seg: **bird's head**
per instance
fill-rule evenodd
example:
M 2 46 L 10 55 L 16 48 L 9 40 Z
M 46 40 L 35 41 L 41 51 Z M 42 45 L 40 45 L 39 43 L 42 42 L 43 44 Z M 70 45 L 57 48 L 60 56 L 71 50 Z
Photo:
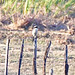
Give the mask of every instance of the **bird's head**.
M 34 28 L 38 28 L 37 24 L 36 26 L 35 24 Z
M 39 27 L 35 24 L 32 24 L 32 29 L 37 28 Z

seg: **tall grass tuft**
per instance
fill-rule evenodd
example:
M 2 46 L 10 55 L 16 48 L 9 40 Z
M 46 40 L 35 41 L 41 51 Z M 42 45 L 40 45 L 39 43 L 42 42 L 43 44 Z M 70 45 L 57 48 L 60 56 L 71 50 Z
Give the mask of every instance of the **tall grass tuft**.
M 5 13 L 13 14 L 13 13 L 20 12 L 23 13 L 25 15 L 25 14 L 30 14 L 30 13 L 38 13 L 41 10 L 43 11 L 44 14 L 45 12 L 48 13 L 51 12 L 53 8 L 54 10 L 57 10 L 55 11 L 55 14 L 58 14 L 60 10 L 61 11 L 63 9 L 64 12 L 68 8 L 72 6 L 75 6 L 75 0 L 0 0 L 0 3 L 3 8 L 3 10 Z M 58 9 L 56 9 L 57 7 Z M 43 11 L 45 9 L 45 11 Z M 43 9 L 43 8 L 45 8 Z

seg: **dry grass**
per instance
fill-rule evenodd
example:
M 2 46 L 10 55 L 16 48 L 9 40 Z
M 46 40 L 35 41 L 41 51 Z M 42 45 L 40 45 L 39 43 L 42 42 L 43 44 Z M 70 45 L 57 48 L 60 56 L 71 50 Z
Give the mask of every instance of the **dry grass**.
M 68 28 L 66 27 L 70 24 L 66 24 L 62 25 L 61 26 L 62 22 L 60 24 L 58 23 L 60 19 L 59 18 L 55 18 L 55 19 L 50 16 L 48 18 L 48 15 L 45 16 L 41 15 L 36 15 L 39 16 L 35 18 L 37 22 L 38 19 L 37 25 L 39 26 L 38 38 L 37 42 L 38 40 L 37 48 L 38 46 L 37 57 L 37 67 L 38 75 L 42 75 L 43 73 L 43 62 L 44 54 L 47 46 L 47 42 L 48 44 L 51 39 L 52 42 L 51 49 L 49 53 L 49 58 L 47 60 L 47 75 L 49 75 L 49 72 L 52 67 L 54 71 L 54 75 L 63 75 L 64 73 L 64 65 L 65 49 L 65 44 L 69 45 L 68 46 L 68 55 L 69 71 L 69 75 L 75 75 L 75 50 L 74 52 L 75 48 L 75 32 L 74 32 L 75 28 L 73 31 L 74 33 L 72 34 L 71 35 L 68 31 L 70 30 L 66 30 L 65 27 Z M 1 34 L 0 39 L 0 75 L 3 75 L 4 74 L 5 60 L 5 54 L 6 42 L 6 38 L 9 37 L 11 38 L 10 45 L 9 58 L 9 62 L 8 71 L 9 75 L 17 75 L 18 69 L 18 64 L 21 48 L 22 39 L 24 38 L 25 39 L 25 43 L 24 48 L 22 64 L 21 69 L 21 75 L 33 75 L 33 66 L 32 68 L 33 62 L 33 50 L 34 52 L 33 48 L 32 35 L 30 30 L 25 31 L 20 29 L 21 30 L 13 30 L 3 29 L 3 27 L 4 26 L 0 25 L 0 36 Z M 60 28 L 63 26 L 64 26 L 64 29 Z M 73 24 L 72 25 L 75 23 L 72 21 Z M 41 19 L 41 24 L 40 22 Z M 68 22 L 70 22 L 69 20 Z M 4 23 L 3 25 L 5 25 Z
M 54 72 L 55 75 L 60 75 L 64 74 L 64 61 L 65 49 L 65 45 L 60 45 L 60 44 L 58 45 L 55 41 L 57 40 L 54 40 L 54 38 L 51 39 L 51 37 L 47 38 L 43 37 L 42 38 L 38 38 L 38 42 L 37 47 L 38 45 L 37 58 L 37 67 L 38 75 L 42 75 L 43 69 L 43 59 L 45 50 L 47 46 L 48 41 L 50 40 L 52 40 L 52 42 L 51 49 L 49 54 L 49 58 L 47 60 L 47 68 L 46 72 L 47 70 L 47 75 L 48 75 L 51 68 L 53 68 Z M 8 71 L 9 75 L 17 75 L 18 65 L 19 57 L 21 48 L 21 44 L 22 40 L 23 39 L 14 37 L 11 39 L 10 45 L 9 58 L 9 62 Z M 21 75 L 26 75 L 24 74 L 29 75 L 33 75 L 33 65 L 32 67 L 33 63 L 33 47 L 32 38 L 30 37 L 31 38 L 26 38 L 25 41 L 23 56 L 22 64 L 21 69 Z M 75 62 L 74 64 L 75 60 L 75 55 L 74 51 L 75 47 L 75 44 L 71 45 L 68 45 L 69 49 L 68 50 L 68 55 L 69 61 L 68 59 L 69 67 L 69 75 L 75 75 L 75 70 L 74 66 L 75 68 Z M 4 73 L 5 56 L 5 49 L 6 39 L 2 40 L 0 40 L 0 75 L 3 75 Z

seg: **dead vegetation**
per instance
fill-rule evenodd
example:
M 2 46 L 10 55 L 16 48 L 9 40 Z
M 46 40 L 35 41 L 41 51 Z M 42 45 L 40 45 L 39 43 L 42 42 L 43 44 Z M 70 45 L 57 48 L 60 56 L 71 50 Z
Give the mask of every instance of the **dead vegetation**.
M 69 73 L 70 75 L 74 75 L 75 73 L 75 62 L 74 64 L 75 58 L 75 27 L 75 11 L 74 13 L 75 8 L 69 11 L 71 11 L 73 10 L 73 13 L 69 14 L 70 15 L 65 15 L 65 13 L 61 11 L 60 12 L 60 13 L 53 17 L 53 12 L 48 13 L 50 14 L 45 14 L 45 16 L 43 11 L 36 15 L 25 15 L 18 13 L 12 15 L 6 14 L 8 13 L 4 14 L 3 15 L 3 11 L 2 12 L 0 11 L 0 57 L 0 75 L 3 75 L 4 73 L 4 63 L 5 49 L 5 45 L 6 39 L 7 37 L 11 38 L 11 45 L 9 55 L 9 75 L 16 75 L 17 73 L 17 71 L 18 65 L 17 65 L 19 57 L 20 49 L 21 40 L 24 38 L 25 40 L 25 50 L 24 52 L 22 65 L 21 72 L 22 75 L 25 75 L 25 73 L 29 75 L 31 75 L 33 74 L 29 72 L 32 72 L 32 62 L 33 51 L 34 51 L 32 47 L 33 46 L 32 39 L 32 33 L 31 35 L 32 29 L 32 25 L 34 24 L 38 25 L 39 30 L 38 35 L 38 54 L 37 59 L 38 75 L 42 75 L 42 70 L 43 64 L 40 62 L 43 62 L 42 57 L 43 57 L 47 42 L 50 40 L 52 41 L 52 44 L 50 56 L 51 56 L 49 60 L 48 58 L 47 65 L 47 75 L 49 75 L 48 72 L 50 68 L 53 68 L 56 75 L 61 75 L 65 72 L 63 72 L 64 66 L 63 68 L 64 58 L 64 54 L 65 46 L 63 45 L 68 45 L 69 49 L 69 62 L 70 68 Z M 52 6 L 54 12 L 56 11 Z M 0 10 L 1 10 L 2 10 L 1 8 L 0 6 Z M 51 55 L 53 54 L 54 56 Z M 14 68 L 13 66 L 14 64 Z
M 8 29 L 13 30 L 11 29 L 15 30 L 13 29 L 17 30 L 25 27 L 29 28 L 27 27 L 31 26 L 31 24 L 34 18 L 34 16 L 28 16 L 30 17 L 26 16 L 22 16 L 21 18 L 21 15 L 18 15 L 16 14 L 12 16 L 12 20 L 13 22 L 12 23 L 8 23 L 8 25 L 6 26 L 4 26 L 4 28 L 10 30 Z M 5 21 L 6 21 L 6 20 L 5 19 Z
M 56 43 L 63 44 L 74 44 L 75 40 L 74 42 L 75 39 L 74 39 L 71 37 L 75 35 L 75 26 L 74 22 L 75 18 L 73 16 L 73 18 L 70 16 L 65 16 L 58 18 L 53 18 L 52 15 L 48 16 L 49 15 L 44 15 L 40 14 L 36 15 L 29 15 L 25 16 L 21 14 L 17 13 L 12 16 L 11 17 L 7 16 L 3 16 L 0 20 L 0 31 L 1 29 L 0 33 L 1 31 L 0 36 L 1 34 L 0 38 L 4 38 L 3 39 L 7 37 L 7 36 L 11 37 L 11 38 L 15 36 L 16 37 L 21 38 L 32 37 L 31 31 L 32 33 L 32 28 L 33 24 L 39 25 L 38 26 L 39 29 L 38 38 L 44 37 L 46 38 L 53 37 L 56 41 Z

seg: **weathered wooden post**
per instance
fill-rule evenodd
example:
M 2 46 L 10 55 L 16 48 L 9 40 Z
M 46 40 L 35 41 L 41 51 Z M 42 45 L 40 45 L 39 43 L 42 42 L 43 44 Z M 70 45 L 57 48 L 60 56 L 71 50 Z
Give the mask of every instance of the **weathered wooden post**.
M 34 40 L 34 52 L 33 63 L 33 67 L 34 73 L 32 74 L 37 75 L 37 71 L 36 64 L 37 52 L 37 37 L 38 29 L 37 25 L 34 25 L 34 30 L 33 28 L 32 33 Z
M 43 70 L 43 75 L 46 75 L 46 62 L 48 55 L 50 48 L 51 44 L 51 40 L 47 48 L 46 49 L 44 57 L 44 61 Z
M 34 75 L 37 75 L 37 71 L 36 64 L 37 52 L 37 37 L 35 37 L 34 40 L 34 54 L 33 63 Z
M 51 75 L 53 75 L 53 69 L 51 69 Z
M 10 39 L 7 39 L 6 46 L 6 51 L 5 62 L 5 74 L 3 75 L 8 75 L 8 59 L 9 51 L 9 47 Z
M 66 46 L 65 57 L 65 75 L 68 75 L 68 71 L 69 67 L 68 62 L 68 48 L 66 44 Z
M 18 73 L 18 75 L 20 75 L 20 71 L 21 65 L 23 54 L 24 42 L 24 38 L 22 41 L 21 51 L 19 61 Z
M 49 75 L 53 75 L 53 69 L 50 69 L 49 71 Z

